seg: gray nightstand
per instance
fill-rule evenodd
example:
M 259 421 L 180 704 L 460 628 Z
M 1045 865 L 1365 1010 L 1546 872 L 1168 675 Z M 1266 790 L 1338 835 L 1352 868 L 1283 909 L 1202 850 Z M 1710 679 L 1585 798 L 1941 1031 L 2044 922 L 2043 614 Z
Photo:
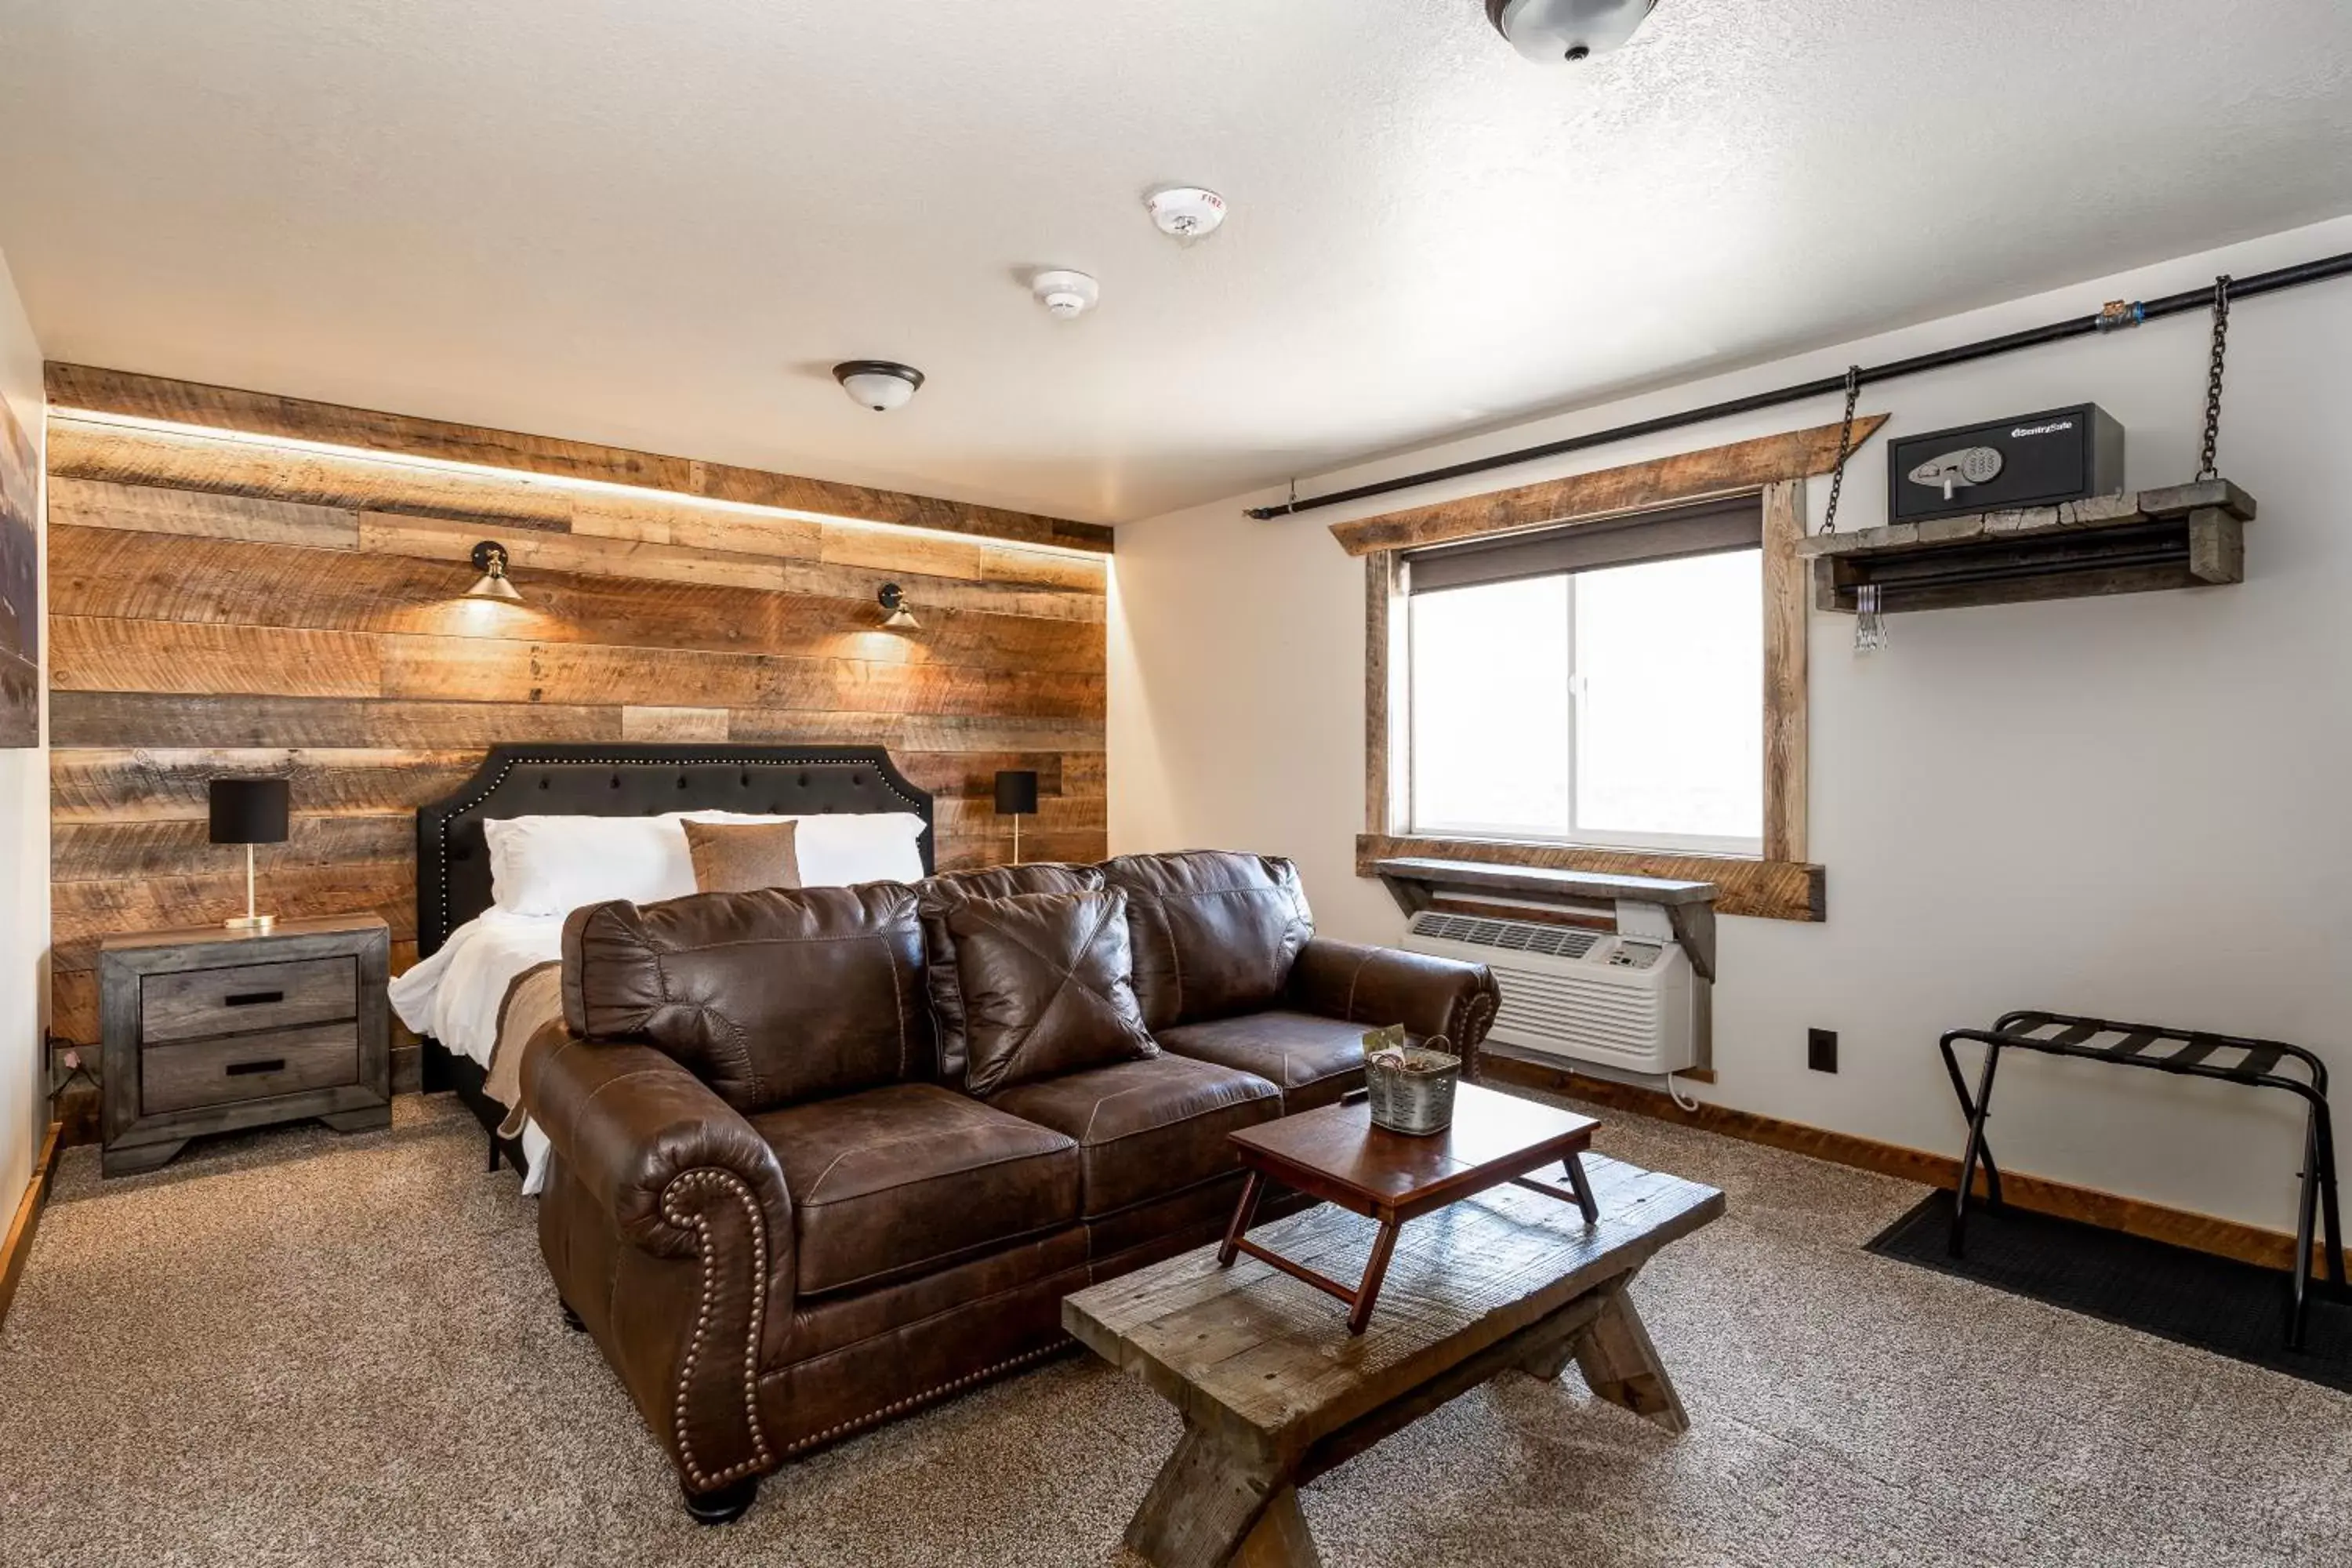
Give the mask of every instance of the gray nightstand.
M 215 927 L 112 937 L 101 943 L 99 963 L 104 1058 L 102 1108 L 102 1173 L 114 1175 L 152 1170 L 172 1159 L 193 1136 L 315 1118 L 343 1132 L 386 1126 L 390 1118 L 387 924 L 375 916 L 282 921 L 267 932 L 235 932 Z

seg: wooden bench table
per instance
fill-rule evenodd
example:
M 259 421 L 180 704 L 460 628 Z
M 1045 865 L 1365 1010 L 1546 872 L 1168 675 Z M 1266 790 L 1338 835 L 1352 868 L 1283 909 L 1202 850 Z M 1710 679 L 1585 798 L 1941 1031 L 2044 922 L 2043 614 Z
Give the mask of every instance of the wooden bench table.
M 1126 1543 L 1157 1568 L 1298 1568 L 1319 1563 L 1295 1489 L 1486 1380 L 1513 1370 L 1549 1381 L 1573 1359 L 1595 1394 L 1680 1433 L 1688 1420 L 1625 1288 L 1653 1253 L 1721 1215 L 1724 1197 L 1713 1188 L 1588 1153 L 1583 1164 L 1600 1215 L 1589 1226 L 1563 1180 L 1560 1197 L 1500 1185 L 1417 1219 L 1400 1233 L 1328 1205 L 1264 1227 L 1265 1240 L 1288 1259 L 1342 1278 L 1360 1275 L 1381 1233 L 1393 1237 L 1379 1312 L 1357 1336 L 1316 1288 L 1253 1258 L 1222 1268 L 1213 1244 L 1068 1297 L 1062 1305 L 1065 1328 L 1100 1356 L 1140 1377 L 1181 1412 L 1186 1430 L 1126 1531 Z

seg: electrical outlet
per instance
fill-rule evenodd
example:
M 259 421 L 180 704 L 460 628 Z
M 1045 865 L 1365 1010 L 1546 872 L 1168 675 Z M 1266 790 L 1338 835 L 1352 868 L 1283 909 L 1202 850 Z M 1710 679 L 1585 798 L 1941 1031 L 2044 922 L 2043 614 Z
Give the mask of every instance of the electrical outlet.
M 1808 1030 L 1808 1067 L 1812 1070 L 1833 1074 L 1838 1071 L 1838 1036 L 1835 1031 L 1815 1027 Z

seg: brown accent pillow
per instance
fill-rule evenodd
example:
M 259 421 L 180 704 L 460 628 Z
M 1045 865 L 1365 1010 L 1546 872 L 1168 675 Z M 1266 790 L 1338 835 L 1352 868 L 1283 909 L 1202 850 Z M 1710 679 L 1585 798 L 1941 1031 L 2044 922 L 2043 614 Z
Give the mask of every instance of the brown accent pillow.
M 796 823 L 749 824 L 704 823 L 688 819 L 682 821 L 698 892 L 745 892 L 769 888 L 800 889 L 803 885 L 797 858 Z
M 1159 1054 L 1141 1019 L 1133 987 L 1125 894 L 1115 890 L 1027 894 L 964 902 L 945 912 L 961 991 L 969 1092 L 981 1096 L 1034 1079 Z
M 1105 885 L 1101 871 L 1089 866 L 1048 862 L 1035 862 L 1016 866 L 996 866 L 935 874 L 917 885 L 926 947 L 926 982 L 938 1038 L 942 1082 L 961 1088 L 965 1071 L 965 1040 L 961 993 L 952 941 L 948 932 L 947 915 L 953 907 L 976 900 L 999 899 L 1023 894 L 1098 890 Z

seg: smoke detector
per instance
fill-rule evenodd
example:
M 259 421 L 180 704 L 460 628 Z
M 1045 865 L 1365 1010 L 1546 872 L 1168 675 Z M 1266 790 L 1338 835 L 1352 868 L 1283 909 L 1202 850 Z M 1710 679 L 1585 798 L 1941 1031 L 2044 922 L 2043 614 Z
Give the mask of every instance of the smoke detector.
M 1486 12 L 1490 22 L 1524 58 L 1536 62 L 1578 61 L 1615 48 L 1626 42 L 1652 10 L 1657 0 L 1486 0 Z
M 1095 279 L 1086 273 L 1066 269 L 1049 269 L 1038 273 L 1031 279 L 1034 295 L 1050 314 L 1060 320 L 1074 319 L 1094 307 L 1099 297 L 1098 284 Z
M 1223 220 L 1227 210 L 1224 199 L 1214 192 L 1201 187 L 1170 187 L 1152 192 L 1146 199 L 1147 210 L 1160 231 L 1181 241 L 1196 240 L 1214 232 Z
M 877 412 L 889 412 L 909 402 L 925 379 L 920 370 L 894 362 L 858 360 L 837 363 L 832 372 L 847 395 L 857 403 Z

